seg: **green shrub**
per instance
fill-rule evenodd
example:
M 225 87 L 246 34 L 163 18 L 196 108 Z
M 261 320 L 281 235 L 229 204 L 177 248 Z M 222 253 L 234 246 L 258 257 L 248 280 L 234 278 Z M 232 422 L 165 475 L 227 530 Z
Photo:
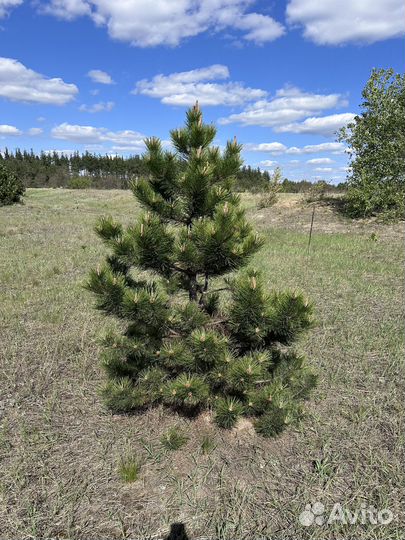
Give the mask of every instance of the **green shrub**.
M 22 197 L 25 192 L 25 187 L 22 181 L 12 172 L 8 170 L 4 164 L 0 163 L 0 206 L 5 205 L 9 205 L 20 202 Z
M 356 218 L 364 218 L 380 214 L 382 218 L 393 219 L 400 219 L 405 217 L 405 190 L 403 185 L 398 185 L 394 182 L 386 183 L 371 182 L 366 179 L 362 180 L 358 180 L 356 184 L 351 185 L 345 198 L 345 203 L 344 210 L 349 217 Z
M 75 177 L 70 179 L 67 187 L 70 189 L 87 189 L 91 188 L 93 184 L 91 178 L 82 176 L 84 177 Z
M 374 69 L 362 92 L 363 100 L 360 113 L 346 126 L 340 130 L 339 139 L 347 144 L 350 157 L 350 170 L 347 181 L 348 189 L 344 209 L 349 216 L 355 218 L 363 218 L 380 214 L 390 219 L 404 218 L 405 198 L 405 75 L 395 73 L 393 69 Z

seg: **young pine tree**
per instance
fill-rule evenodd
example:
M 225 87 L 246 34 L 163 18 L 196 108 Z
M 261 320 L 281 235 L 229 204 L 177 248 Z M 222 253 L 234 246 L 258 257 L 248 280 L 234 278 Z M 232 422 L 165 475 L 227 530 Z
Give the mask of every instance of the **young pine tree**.
M 281 168 L 277 166 L 274 171 L 262 195 L 257 204 L 258 209 L 268 208 L 274 205 L 278 200 L 278 196 L 281 189 L 282 173 Z
M 146 139 L 147 152 L 145 157 L 150 176 L 133 184 L 133 192 L 144 210 L 137 223 L 126 228 L 109 217 L 99 220 L 96 231 L 110 251 L 104 266 L 91 272 L 87 287 L 96 295 L 98 308 L 122 321 L 123 332 L 106 335 L 103 363 L 109 379 L 103 391 L 106 403 L 114 411 L 130 411 L 159 403 L 191 414 L 205 408 L 213 409 L 215 422 L 224 428 L 231 428 L 242 415 L 251 417 L 258 432 L 267 436 L 275 435 L 301 415 L 301 400 L 307 397 L 315 382 L 314 376 L 305 365 L 304 359 L 288 349 L 300 333 L 312 326 L 312 306 L 299 293 L 266 291 L 259 273 L 253 270 L 244 271 L 232 279 L 227 275 L 244 266 L 263 244 L 247 221 L 238 197 L 232 190 L 233 181 L 241 165 L 240 146 L 235 139 L 227 144 L 223 153 L 211 144 L 216 134 L 215 127 L 204 123 L 197 103 L 187 114 L 185 127 L 170 132 L 175 153 L 163 150 L 161 143 L 157 138 Z M 224 301 L 219 301 L 222 290 L 225 295 Z

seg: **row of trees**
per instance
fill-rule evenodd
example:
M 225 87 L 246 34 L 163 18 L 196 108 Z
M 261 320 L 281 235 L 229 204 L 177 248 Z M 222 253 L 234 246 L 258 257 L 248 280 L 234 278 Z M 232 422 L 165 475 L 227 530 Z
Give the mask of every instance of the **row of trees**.
M 72 180 L 79 176 L 89 179 L 88 184 L 101 188 L 127 188 L 130 180 L 147 174 L 147 170 L 144 161 L 141 156 L 136 155 L 127 157 L 106 155 L 98 155 L 87 152 L 81 154 L 77 152 L 70 154 L 66 154 L 55 152 L 43 152 L 36 154 L 32 151 L 22 151 L 18 149 L 14 152 L 10 152 L 7 148 L 0 155 L 0 160 L 8 169 L 22 180 L 27 187 L 68 187 Z
M 6 148 L 4 152 L 0 154 L 0 163 L 4 164 L 8 170 L 16 175 L 23 182 L 26 187 L 83 187 L 106 188 L 128 188 L 130 180 L 142 177 L 149 174 L 148 168 L 143 157 L 138 155 L 128 157 L 105 155 L 99 155 L 86 152 L 82 154 L 78 152 L 71 154 L 66 154 L 55 152 L 43 152 L 36 154 L 32 151 L 18 149 L 13 152 Z M 236 191 L 265 192 L 272 178 L 270 173 L 248 165 L 240 168 L 236 175 L 235 182 Z M 280 180 L 280 192 L 300 193 L 309 191 L 313 184 L 307 180 L 295 181 L 285 178 Z M 345 183 L 338 186 L 329 185 L 329 191 L 343 190 Z

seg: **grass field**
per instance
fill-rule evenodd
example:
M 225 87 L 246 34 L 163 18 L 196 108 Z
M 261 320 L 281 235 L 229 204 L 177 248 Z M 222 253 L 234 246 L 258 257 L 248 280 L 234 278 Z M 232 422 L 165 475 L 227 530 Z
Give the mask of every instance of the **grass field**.
M 405 537 L 403 450 L 404 441 L 403 296 L 404 273 L 403 226 L 343 220 L 326 207 L 316 207 L 312 248 L 307 254 L 308 232 L 312 209 L 296 196 L 284 196 L 275 208 L 256 211 L 254 196 L 244 198 L 250 218 L 268 241 L 253 263 L 263 269 L 270 288 L 302 288 L 315 303 L 318 325 L 299 345 L 319 375 L 319 384 L 308 405 L 305 421 L 276 439 L 268 440 L 255 434 L 248 423 L 229 433 L 214 428 L 206 415 L 190 421 L 158 408 L 135 416 L 112 415 L 105 410 L 97 393 L 104 376 L 99 366 L 98 337 L 111 323 L 92 308 L 93 298 L 81 287 L 90 268 L 102 260 L 105 250 L 92 231 L 96 217 L 107 213 L 130 223 L 139 210 L 131 194 L 121 191 L 82 191 L 29 189 L 24 205 L 0 208 L 0 538 L 61 538 L 68 539 L 165 538 L 172 523 L 184 523 L 190 540 L 202 537 L 224 540 L 269 538 L 276 539 L 399 539 Z M 392 510 L 395 519 L 387 525 L 365 523 L 301 526 L 298 518 L 307 503 L 322 502 L 328 512 L 336 502 L 353 512 L 364 506 Z M 163 432 L 172 427 L 185 435 L 185 442 L 177 451 L 160 440 Z

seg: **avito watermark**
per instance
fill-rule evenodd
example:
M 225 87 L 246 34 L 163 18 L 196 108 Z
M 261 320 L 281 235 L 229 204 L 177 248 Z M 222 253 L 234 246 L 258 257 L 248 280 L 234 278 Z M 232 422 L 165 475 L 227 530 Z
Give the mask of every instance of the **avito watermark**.
M 329 513 L 322 502 L 315 502 L 306 505 L 304 510 L 299 516 L 299 522 L 304 526 L 309 527 L 314 525 L 319 526 L 330 525 L 334 523 L 340 523 L 346 525 L 362 524 L 387 525 L 394 519 L 394 515 L 392 511 L 385 508 L 379 510 L 363 501 L 357 509 L 352 510 L 344 506 L 340 503 L 335 503 Z

